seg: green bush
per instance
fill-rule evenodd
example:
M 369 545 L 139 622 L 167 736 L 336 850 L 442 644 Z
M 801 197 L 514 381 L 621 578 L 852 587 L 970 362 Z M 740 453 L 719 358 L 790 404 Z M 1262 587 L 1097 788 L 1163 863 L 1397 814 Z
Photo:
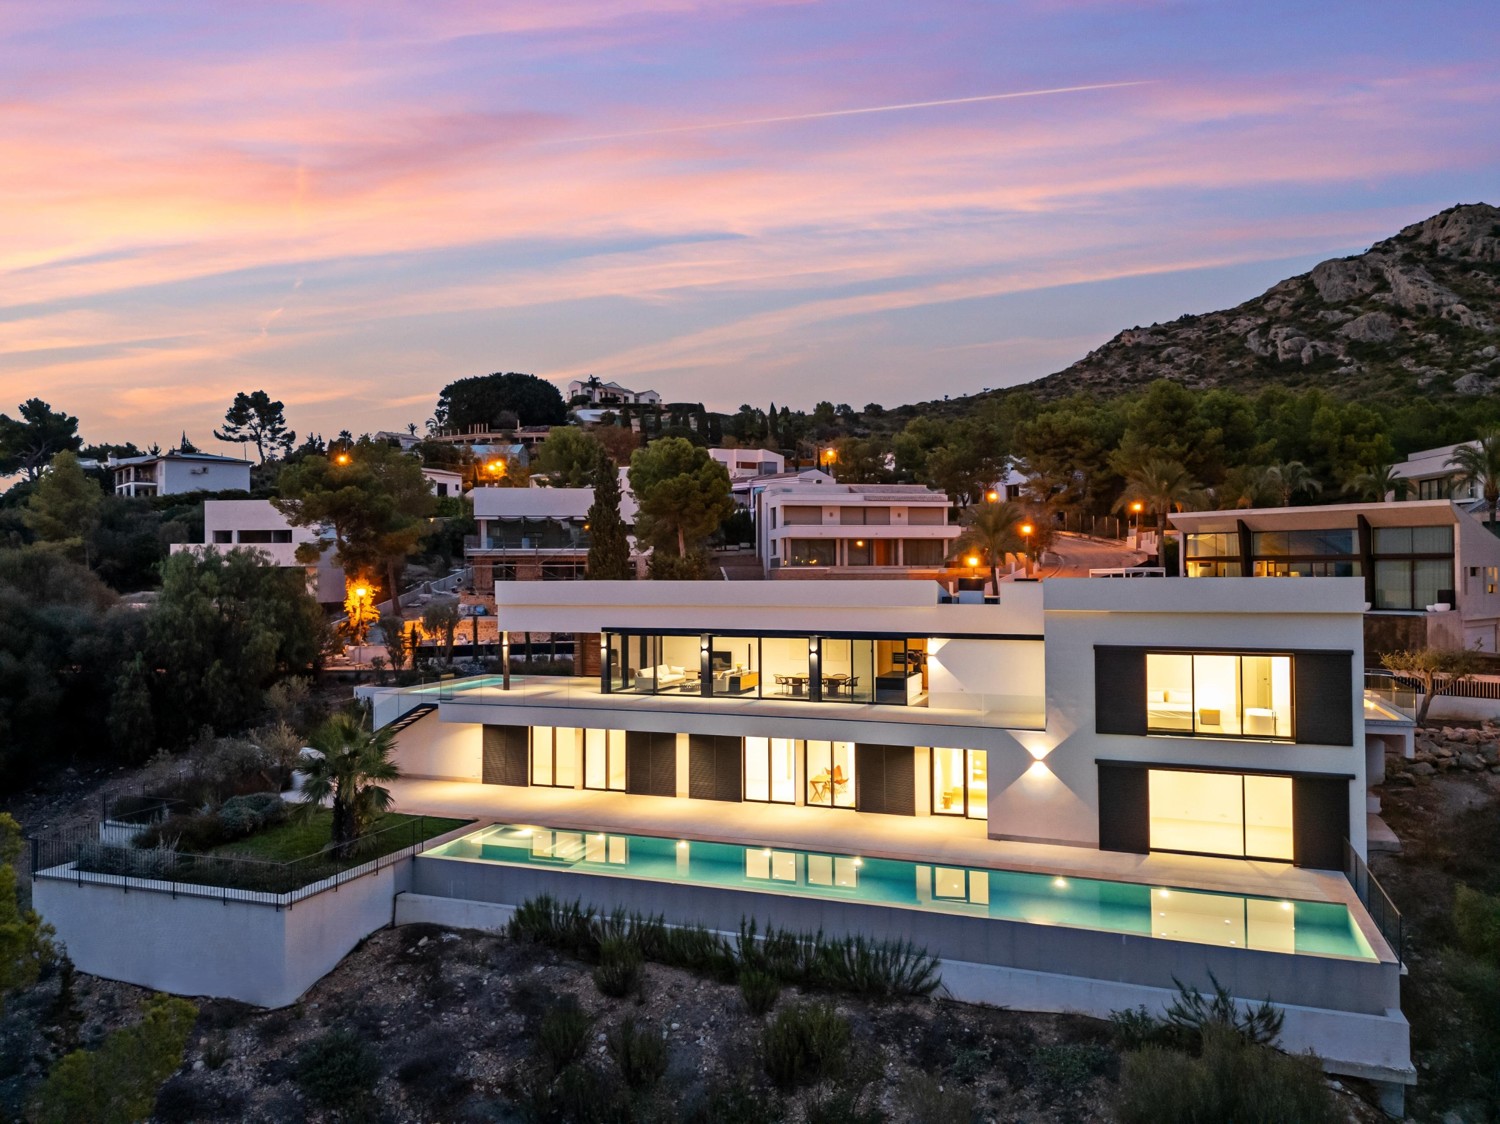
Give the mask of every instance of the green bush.
M 226 832 L 233 837 L 243 837 L 270 826 L 284 822 L 288 814 L 287 808 L 278 793 L 255 793 L 229 798 L 219 810 L 219 817 Z
M 623 1091 L 598 1072 L 580 1064 L 570 1064 L 556 1075 L 534 1074 L 521 1087 L 517 1105 L 521 1118 L 529 1124 L 635 1124 L 636 1118 Z
M 1338 1124 L 1344 1117 L 1325 1079 L 1317 1059 L 1309 1055 L 1291 1056 L 1247 1040 L 1229 1026 L 1209 1025 L 1203 1028 L 1201 1056 L 1151 1045 L 1127 1055 L 1123 1061 L 1118 1112 L 1121 1124 L 1199 1124 L 1206 1121 L 1232 1121 L 1237 1124 Z
M 1268 1001 L 1244 1010 L 1210 971 L 1209 976 L 1213 990 L 1212 998 L 1206 997 L 1196 989 L 1174 978 L 1179 993 L 1161 1017 L 1154 1016 L 1144 1006 L 1110 1013 L 1110 1022 L 1116 1045 L 1125 1050 L 1154 1045 L 1198 1052 L 1205 1031 L 1214 1028 L 1228 1029 L 1249 1043 L 1271 1046 L 1279 1039 L 1284 1015 Z
M 31 1116 L 39 1124 L 116 1124 L 143 1119 L 151 1113 L 159 1089 L 181 1064 L 186 1042 L 197 1016 L 197 1009 L 187 1001 L 159 994 L 149 1001 L 140 1024 L 111 1032 L 96 1051 L 77 1050 L 64 1056 L 51 1070 L 36 1097 Z
M 550 1008 L 542 1017 L 535 1040 L 536 1050 L 549 1075 L 561 1073 L 567 1066 L 581 1057 L 586 1047 L 593 1019 L 569 998 Z
M 782 1124 L 784 1117 L 780 1100 L 772 1091 L 755 1088 L 743 1081 L 715 1088 L 689 1103 L 679 1116 L 679 1124 Z
M 644 960 L 639 946 L 628 936 L 606 938 L 599 946 L 600 963 L 593 973 L 594 981 L 602 994 L 615 998 L 641 994 L 644 982 Z
M 328 1031 L 307 1045 L 298 1057 L 295 1073 L 297 1085 L 306 1097 L 317 1106 L 355 1115 L 361 1114 L 371 1106 L 375 1084 L 380 1076 L 380 1060 L 358 1034 L 351 1029 L 336 1028 Z
M 1453 919 L 1461 947 L 1472 955 L 1500 963 L 1500 895 L 1489 895 L 1460 884 L 1456 886 Z
M 1060 1044 L 1038 1048 L 1032 1058 L 1032 1070 L 1039 1084 L 1053 1094 L 1066 1095 L 1080 1093 L 1093 1079 L 1108 1070 L 1114 1054 L 1106 1047 L 1094 1044 Z
M 863 1089 L 843 1085 L 827 1090 L 822 1095 L 809 1100 L 806 1107 L 806 1124 L 883 1124 L 885 1118 L 877 1105 L 869 1104 Z
M 900 1119 L 911 1124 L 974 1124 L 981 1118 L 974 1095 L 950 1081 L 945 1083 L 926 1073 L 916 1072 L 908 1075 L 902 1082 L 898 1096 L 902 1111 Z
M 776 1003 L 781 991 L 781 984 L 777 977 L 768 972 L 754 968 L 746 968 L 741 971 L 739 981 L 740 989 L 746 1008 L 752 1016 L 759 1018 L 768 1013 Z
M 779 1089 L 791 1090 L 840 1073 L 846 1064 L 851 1033 L 849 1022 L 828 1003 L 786 1006 L 762 1031 L 763 1063 L 767 1074 Z
M 607 1038 L 608 1051 L 619 1068 L 626 1086 L 638 1090 L 648 1090 L 655 1087 L 665 1074 L 668 1062 L 668 1048 L 660 1033 L 650 1028 L 638 1028 L 634 1019 L 626 1019 Z

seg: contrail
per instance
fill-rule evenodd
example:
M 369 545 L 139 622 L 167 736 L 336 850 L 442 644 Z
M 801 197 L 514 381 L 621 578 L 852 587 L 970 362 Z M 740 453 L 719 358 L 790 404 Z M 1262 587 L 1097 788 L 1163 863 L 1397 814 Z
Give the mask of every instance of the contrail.
M 578 143 L 772 124 L 903 111 L 1083 92 L 1116 89 L 1153 84 L 1153 79 L 1001 93 L 964 97 L 776 116 L 725 121 L 569 138 L 554 143 Z

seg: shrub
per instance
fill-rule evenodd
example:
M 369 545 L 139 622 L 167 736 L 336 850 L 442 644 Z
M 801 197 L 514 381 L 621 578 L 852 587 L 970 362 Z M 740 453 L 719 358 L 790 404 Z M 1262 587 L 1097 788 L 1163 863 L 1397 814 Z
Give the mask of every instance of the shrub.
M 608 1036 L 607 1043 L 609 1052 L 619 1068 L 625 1084 L 631 1089 L 648 1090 L 655 1087 L 664 1075 L 668 1064 L 668 1048 L 660 1033 L 649 1028 L 639 1029 L 633 1019 L 626 1019 Z
M 244 1095 L 237 1090 L 221 1090 L 186 1074 L 177 1074 L 168 1080 L 159 1090 L 151 1116 L 161 1124 L 196 1124 L 201 1121 L 219 1119 L 239 1121 L 245 1117 Z
M 313 1041 L 301 1052 L 296 1065 L 295 1076 L 298 1087 L 317 1106 L 359 1115 L 370 1106 L 375 1085 L 380 1075 L 379 1059 L 356 1032 L 345 1028 L 334 1028 Z
M 580 1064 L 571 1064 L 555 1076 L 535 1074 L 521 1088 L 517 1106 L 523 1119 L 530 1124 L 634 1124 L 636 1118 L 623 1091 L 598 1072 Z
M 536 1050 L 549 1075 L 556 1075 L 584 1054 L 593 1020 L 570 998 L 552 1007 L 543 1016 L 536 1035 Z
M 175 814 L 143 831 L 134 838 L 134 845 L 140 849 L 148 849 L 168 844 L 183 852 L 202 853 L 230 840 L 232 836 L 220 816 L 210 812 Z
M 606 938 L 599 946 L 600 963 L 592 975 L 596 984 L 603 995 L 618 998 L 641 993 L 644 981 L 644 963 L 640 948 L 629 936 Z
M 1161 1021 L 1143 1005 L 1134 1008 L 1112 1011 L 1109 1017 L 1112 1038 L 1122 1050 L 1136 1050 L 1151 1044 L 1167 1044 L 1168 1035 Z
M 1054 1094 L 1070 1095 L 1080 1092 L 1087 1084 L 1107 1070 L 1113 1058 L 1112 1052 L 1106 1047 L 1093 1044 L 1059 1044 L 1038 1049 L 1032 1059 L 1033 1071 L 1040 1085 Z
M 781 1124 L 783 1113 L 779 1098 L 769 1090 L 762 1091 L 742 1082 L 716 1088 L 690 1103 L 679 1117 L 680 1124 L 723 1124 L 732 1120 L 736 1124 Z
M 1327 1084 L 1317 1059 L 1310 1055 L 1290 1056 L 1247 1040 L 1230 1026 L 1208 1025 L 1203 1028 L 1201 1057 L 1152 1045 L 1126 1055 L 1123 1063 L 1118 1111 L 1122 1124 L 1196 1124 L 1201 1121 L 1233 1121 L 1237 1124 L 1336 1124 L 1343 1115 Z
M 1500 895 L 1489 895 L 1460 884 L 1456 886 L 1453 919 L 1461 947 L 1472 955 L 1500 962 Z
M 741 971 L 739 981 L 741 994 L 747 1009 L 752 1016 L 759 1018 L 768 1013 L 775 1004 L 780 995 L 781 987 L 780 981 L 771 973 L 755 968 L 746 968 Z
M 863 1089 L 844 1086 L 832 1089 L 809 1101 L 806 1107 L 806 1124 L 883 1124 L 885 1118 L 878 1106 L 867 1104 Z
M 972 1124 L 980 1118 L 976 1102 L 972 1094 L 950 1082 L 943 1082 L 929 1074 L 917 1072 L 908 1075 L 901 1084 L 898 1097 L 902 1110 L 900 1119 L 911 1124 Z
M 851 1033 L 848 1020 L 826 1003 L 785 1007 L 762 1031 L 763 1061 L 767 1074 L 778 1088 L 789 1090 L 838 1074 L 845 1066 Z
M 1243 1012 L 1229 993 L 1210 971 L 1209 976 L 1214 992 L 1213 999 L 1207 999 L 1194 988 L 1183 984 L 1173 977 L 1180 994 L 1165 1011 L 1165 1022 L 1191 1042 L 1199 1042 L 1208 1027 L 1220 1027 L 1232 1030 L 1247 1042 L 1260 1045 L 1274 1045 L 1280 1035 L 1284 1015 L 1267 1001 Z
M 278 793 L 254 793 L 248 795 L 232 797 L 219 809 L 219 817 L 226 833 L 233 837 L 245 836 L 269 826 L 283 822 L 287 818 L 288 810 Z
M 183 1000 L 159 994 L 149 1001 L 140 1024 L 111 1032 L 96 1051 L 77 1050 L 64 1056 L 47 1076 L 33 1105 L 32 1118 L 40 1124 L 111 1124 L 142 1119 L 150 1114 L 161 1086 L 180 1067 L 187 1039 L 197 1015 L 196 1007 Z
M 441 1111 L 451 1107 L 470 1091 L 472 1082 L 456 1073 L 456 1063 L 461 1054 L 461 1044 L 455 1040 L 441 1040 L 435 1044 L 429 1044 L 420 1052 L 405 1059 L 395 1072 L 395 1076 L 413 1097 L 426 1104 L 429 1108 Z

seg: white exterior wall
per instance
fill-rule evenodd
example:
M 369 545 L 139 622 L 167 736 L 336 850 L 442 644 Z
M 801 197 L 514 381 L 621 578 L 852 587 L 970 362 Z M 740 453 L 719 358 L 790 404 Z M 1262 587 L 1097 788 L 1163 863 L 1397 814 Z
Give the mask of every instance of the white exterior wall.
M 1455 527 L 1455 591 L 1458 601 L 1455 608 L 1462 616 L 1464 629 L 1463 646 L 1491 653 L 1500 651 L 1500 581 L 1495 594 L 1487 593 L 1487 570 L 1494 566 L 1500 572 L 1500 540 L 1485 527 L 1478 517 L 1459 517 Z M 1478 574 L 1470 577 L 1469 568 L 1478 568 Z
M 482 726 L 478 724 L 442 722 L 434 711 L 401 731 L 397 739 L 394 757 L 404 776 L 471 781 L 478 782 L 482 776 Z
M 1047 727 L 1044 733 L 1017 733 L 1028 755 L 1011 759 L 990 757 L 989 813 L 992 836 L 1054 841 L 1095 847 L 1099 844 L 1097 760 L 1350 775 L 1350 841 L 1361 854 L 1365 849 L 1365 768 L 1361 676 L 1363 583 L 1360 579 L 1265 580 L 1185 578 L 1119 582 L 1053 579 L 1048 584 L 1046 659 Z M 1348 747 L 1153 735 L 1146 737 L 1096 734 L 1094 649 L 1096 645 L 1153 646 L 1215 649 L 1314 649 L 1351 651 L 1353 737 Z
M 394 895 L 406 888 L 410 864 L 408 859 L 285 908 L 236 901 L 120 888 L 109 884 L 39 879 L 33 883 L 34 906 L 55 929 L 80 971 L 180 995 L 230 998 L 268 1008 L 290 1004 L 333 967 L 366 935 L 391 923 Z
M 173 544 L 170 551 L 200 551 L 211 548 L 224 552 L 234 549 L 252 549 L 262 552 L 275 566 L 302 569 L 308 572 L 309 590 L 321 604 L 342 603 L 345 595 L 343 570 L 333 561 L 333 548 L 329 548 L 316 565 L 308 566 L 295 559 L 298 545 L 319 542 L 321 538 L 313 529 L 294 525 L 268 500 L 207 500 L 204 504 L 204 544 Z M 241 541 L 242 532 L 275 531 L 290 532 L 292 542 L 287 543 L 253 543 Z M 230 542 L 216 542 L 216 532 L 229 532 Z
M 199 491 L 250 490 L 250 465 L 245 463 L 201 461 L 193 459 L 166 458 L 158 463 L 159 494 L 176 494 Z

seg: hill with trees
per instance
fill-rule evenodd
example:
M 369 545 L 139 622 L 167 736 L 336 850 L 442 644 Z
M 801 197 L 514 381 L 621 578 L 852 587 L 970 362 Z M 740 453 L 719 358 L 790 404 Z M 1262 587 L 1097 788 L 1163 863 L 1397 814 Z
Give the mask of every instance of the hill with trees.
M 997 397 L 1023 392 L 1048 400 L 1079 394 L 1110 397 L 1139 391 L 1162 377 L 1195 389 L 1228 389 L 1251 395 L 1271 385 L 1296 390 L 1319 389 L 1340 398 L 1395 402 L 1414 397 L 1472 399 L 1493 393 L 1500 380 L 1500 207 L 1480 203 L 1456 206 L 1408 227 L 1357 256 L 1326 261 L 1231 309 L 1127 329 L 1064 370 L 1019 387 L 921 405 L 917 411 L 958 416 L 978 397 Z

